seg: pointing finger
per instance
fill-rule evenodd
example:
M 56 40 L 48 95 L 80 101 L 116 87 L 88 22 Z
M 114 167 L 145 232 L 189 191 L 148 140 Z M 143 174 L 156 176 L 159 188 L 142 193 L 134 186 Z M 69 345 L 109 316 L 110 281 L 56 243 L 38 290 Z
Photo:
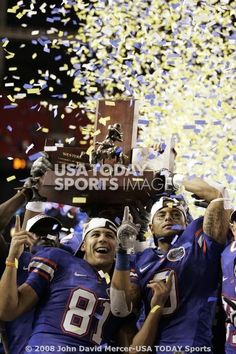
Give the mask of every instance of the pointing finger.
M 129 221 L 129 207 L 127 206 L 125 206 L 124 211 L 123 217 L 123 221 Z
M 15 232 L 19 232 L 21 229 L 20 220 L 20 216 L 18 215 L 16 215 L 15 222 Z

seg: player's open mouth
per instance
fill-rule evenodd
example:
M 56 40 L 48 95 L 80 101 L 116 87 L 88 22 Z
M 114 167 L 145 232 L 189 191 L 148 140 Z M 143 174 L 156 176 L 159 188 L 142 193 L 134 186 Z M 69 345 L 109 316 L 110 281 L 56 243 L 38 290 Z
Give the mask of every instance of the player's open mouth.
M 107 254 L 109 251 L 110 250 L 106 247 L 98 247 L 100 248 L 96 248 L 95 251 L 98 253 L 103 254 Z

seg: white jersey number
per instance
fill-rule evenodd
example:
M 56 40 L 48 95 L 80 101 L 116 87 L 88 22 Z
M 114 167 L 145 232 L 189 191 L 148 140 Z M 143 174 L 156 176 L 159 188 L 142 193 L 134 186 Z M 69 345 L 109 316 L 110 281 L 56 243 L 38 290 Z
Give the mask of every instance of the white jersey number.
M 166 302 L 166 303 L 162 312 L 163 315 L 168 315 L 173 313 L 177 308 L 178 303 L 177 299 L 176 284 L 176 276 L 174 272 L 174 276 L 172 278 L 172 285 L 169 297 Z M 167 280 L 169 271 L 171 270 L 166 270 L 155 274 L 154 278 L 152 279 L 157 280 Z
M 74 335 L 81 336 L 87 335 L 91 329 L 90 327 L 93 316 L 95 312 L 98 301 L 95 294 L 83 289 L 78 289 L 73 292 L 63 321 L 62 326 L 65 332 L 70 333 Z M 96 327 L 96 331 L 92 336 L 92 341 L 97 344 L 100 344 L 102 340 L 101 335 L 103 326 L 110 312 L 110 304 L 108 301 L 104 301 L 102 305 L 103 305 L 103 313 L 98 317 L 100 318 Z

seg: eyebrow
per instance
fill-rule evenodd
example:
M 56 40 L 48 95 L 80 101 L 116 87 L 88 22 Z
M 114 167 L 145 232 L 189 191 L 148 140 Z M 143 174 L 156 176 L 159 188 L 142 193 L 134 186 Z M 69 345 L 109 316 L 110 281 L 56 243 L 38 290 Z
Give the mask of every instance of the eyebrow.
M 176 213 L 180 214 L 181 216 L 182 212 L 180 210 L 176 209 L 172 209 L 167 211 L 163 210 L 159 211 L 158 210 L 157 215 L 164 214 L 168 212 L 173 213 L 173 214 Z

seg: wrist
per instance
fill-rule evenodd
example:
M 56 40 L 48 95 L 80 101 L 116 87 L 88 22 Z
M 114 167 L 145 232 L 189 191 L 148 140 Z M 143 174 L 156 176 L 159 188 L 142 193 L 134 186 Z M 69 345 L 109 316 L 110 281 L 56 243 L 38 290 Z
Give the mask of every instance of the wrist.
M 25 203 L 27 203 L 31 200 L 33 196 L 33 192 L 32 189 L 28 188 L 24 188 L 20 191 L 17 192 L 20 193 L 25 199 Z
M 151 308 L 150 312 L 153 314 L 159 312 L 157 313 L 162 313 L 163 307 L 165 306 L 161 305 L 157 305 L 159 304 L 156 305 L 152 307 Z
M 172 183 L 175 189 L 179 189 L 183 184 L 183 182 L 185 178 L 185 176 L 181 174 L 174 174 L 172 181 Z
M 9 267 L 18 269 L 18 259 L 16 258 L 14 258 L 10 256 L 6 259 L 5 263 L 6 267 Z
M 118 249 L 116 256 L 116 260 L 115 267 L 116 270 L 125 271 L 129 271 L 130 269 L 130 256 L 126 251 L 122 249 Z

